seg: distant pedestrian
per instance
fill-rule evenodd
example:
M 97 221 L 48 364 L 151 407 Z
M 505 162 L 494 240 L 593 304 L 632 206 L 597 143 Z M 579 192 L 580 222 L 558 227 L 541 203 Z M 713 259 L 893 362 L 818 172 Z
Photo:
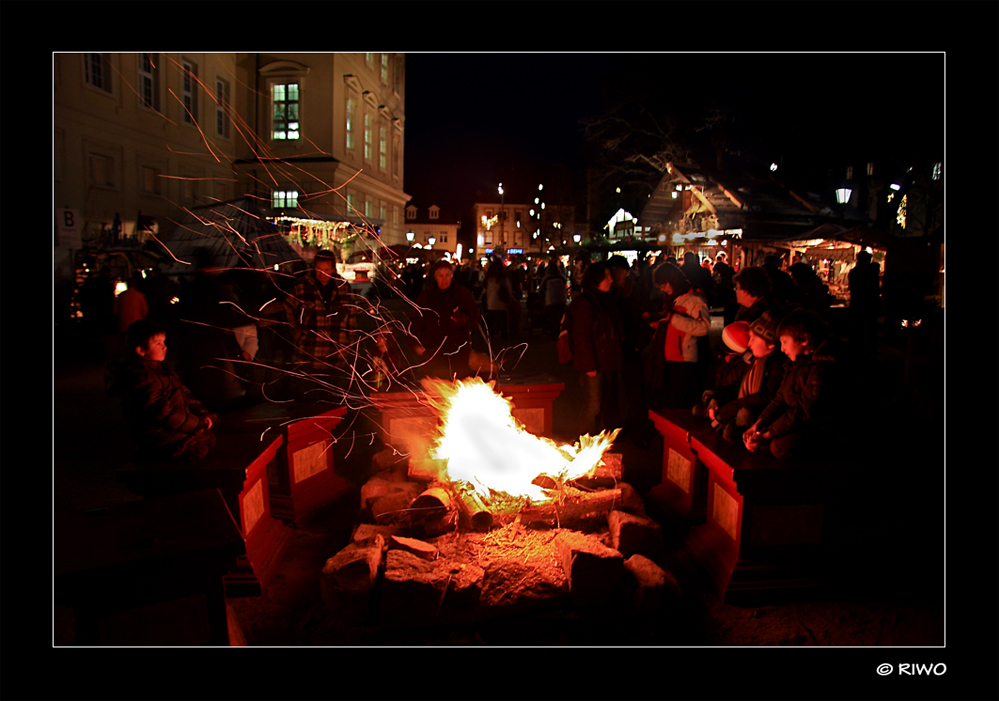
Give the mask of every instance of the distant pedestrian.
M 622 328 L 616 305 L 609 295 L 613 285 L 612 272 L 605 261 L 588 265 L 581 280 L 582 290 L 569 306 L 567 313 L 571 315 L 573 346 L 573 366 L 580 374 L 580 381 L 583 392 L 583 404 L 579 417 L 579 435 L 596 435 L 602 431 L 621 427 L 619 397 L 621 389 L 622 354 Z
M 418 358 L 417 363 L 423 375 L 451 380 L 468 378 L 471 374 L 470 363 L 472 333 L 478 329 L 481 319 L 478 306 L 470 290 L 453 281 L 453 269 L 449 261 L 441 260 L 434 265 L 431 281 L 417 299 L 410 326 L 412 347 Z

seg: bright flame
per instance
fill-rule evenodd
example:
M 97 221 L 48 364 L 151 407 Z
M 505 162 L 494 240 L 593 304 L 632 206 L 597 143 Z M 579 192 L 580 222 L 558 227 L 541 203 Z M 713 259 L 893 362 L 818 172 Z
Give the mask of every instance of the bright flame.
M 600 466 L 602 457 L 620 431 L 603 432 L 595 437 L 584 435 L 576 445 L 559 445 L 549 439 L 531 434 L 513 417 L 511 402 L 495 391 L 492 382 L 487 384 L 477 377 L 466 381 L 423 380 L 428 398 L 441 417 L 441 433 L 431 452 L 431 457 L 447 461 L 446 474 L 449 481 L 469 483 L 484 500 L 529 500 L 533 503 L 552 502 L 555 493 L 531 483 L 543 474 L 560 485 L 568 480 L 589 476 Z

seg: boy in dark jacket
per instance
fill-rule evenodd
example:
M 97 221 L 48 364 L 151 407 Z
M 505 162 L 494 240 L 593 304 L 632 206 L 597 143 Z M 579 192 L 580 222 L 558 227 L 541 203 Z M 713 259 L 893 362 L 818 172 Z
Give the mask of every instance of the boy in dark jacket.
M 748 450 L 755 451 L 760 443 L 769 442 L 770 453 L 779 458 L 812 456 L 836 438 L 833 422 L 836 418 L 838 344 L 836 339 L 828 334 L 822 321 L 815 313 L 805 310 L 794 310 L 781 322 L 778 332 L 782 351 L 788 358 L 783 379 L 775 397 L 763 410 L 756 422 L 744 432 L 743 440 Z
M 138 445 L 141 457 L 148 459 L 182 459 L 195 460 L 203 458 L 216 443 L 211 429 L 217 417 L 192 396 L 170 363 L 166 361 L 165 331 L 158 322 L 148 318 L 132 324 L 128 330 L 129 357 L 122 361 L 114 361 L 108 365 L 105 381 L 108 395 L 120 397 L 131 435 Z
M 769 310 L 749 325 L 748 354 L 749 364 L 732 391 L 722 394 L 719 408 L 707 411 L 712 423 L 726 440 L 733 442 L 741 438 L 745 429 L 753 423 L 762 411 L 776 395 L 782 382 L 787 358 L 777 347 L 779 318 Z

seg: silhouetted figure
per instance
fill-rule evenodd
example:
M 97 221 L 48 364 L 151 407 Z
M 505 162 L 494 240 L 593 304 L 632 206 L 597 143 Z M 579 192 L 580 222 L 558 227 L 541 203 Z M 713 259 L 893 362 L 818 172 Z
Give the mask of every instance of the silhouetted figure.
M 876 352 L 877 319 L 881 311 L 880 288 L 880 267 L 873 262 L 871 254 L 866 251 L 860 251 L 857 255 L 856 265 L 848 274 L 848 284 L 850 296 L 849 307 L 851 326 L 850 342 L 856 352 L 867 355 L 872 355 Z

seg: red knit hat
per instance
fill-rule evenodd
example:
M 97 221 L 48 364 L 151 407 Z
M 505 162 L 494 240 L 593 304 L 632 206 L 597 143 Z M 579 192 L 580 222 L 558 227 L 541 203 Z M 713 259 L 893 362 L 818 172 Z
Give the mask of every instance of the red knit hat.
M 723 328 L 722 338 L 726 346 L 732 350 L 741 353 L 747 351 L 749 340 L 749 324 L 744 321 L 736 321 Z

